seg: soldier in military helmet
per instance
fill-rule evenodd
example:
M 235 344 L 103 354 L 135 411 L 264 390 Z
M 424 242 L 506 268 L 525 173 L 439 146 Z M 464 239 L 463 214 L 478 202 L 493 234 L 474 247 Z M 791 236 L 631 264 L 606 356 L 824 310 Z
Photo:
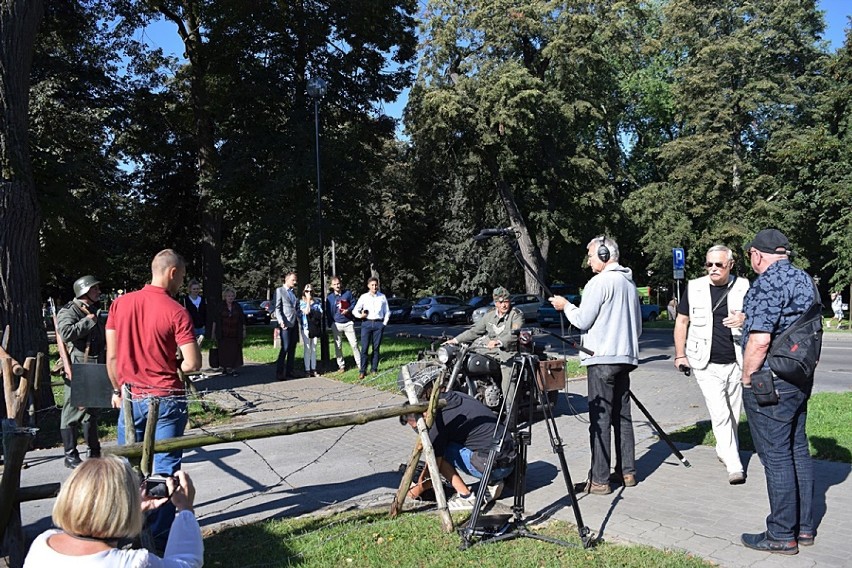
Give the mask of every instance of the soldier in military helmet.
M 511 377 L 512 366 L 511 361 L 517 348 L 518 337 L 514 333 L 525 326 L 525 318 L 521 311 L 511 306 L 510 292 L 505 288 L 499 285 L 492 292 L 495 308 L 486 313 L 483 317 L 468 330 L 451 339 L 446 343 L 474 342 L 474 349 L 478 352 L 489 356 L 501 362 L 501 372 L 502 376 L 501 387 L 503 393 L 507 392 Z
M 76 280 L 73 285 L 75 299 L 64 306 L 57 314 L 57 340 L 65 343 L 72 363 L 105 363 L 105 333 L 103 324 L 98 317 L 98 307 L 101 293 L 98 279 L 91 275 L 85 275 Z M 82 435 L 88 447 L 88 457 L 100 457 L 101 449 L 97 429 L 97 410 L 77 407 L 70 404 L 71 380 L 65 376 L 64 401 L 61 414 L 60 431 L 65 453 L 65 466 L 73 469 L 81 463 L 77 445 L 78 428 L 82 430 Z

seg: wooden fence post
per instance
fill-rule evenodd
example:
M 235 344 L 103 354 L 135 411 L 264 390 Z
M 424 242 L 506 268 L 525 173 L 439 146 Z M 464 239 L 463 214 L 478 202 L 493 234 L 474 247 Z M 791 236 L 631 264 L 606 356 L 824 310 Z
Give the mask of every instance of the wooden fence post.
M 33 429 L 20 427 L 11 419 L 3 419 L 2 424 L 3 448 L 5 460 L 2 478 L 0 482 L 0 543 L 0 547 L 9 558 L 9 565 L 15 568 L 22 566 L 26 550 L 21 521 L 18 493 L 24 457 L 35 434 Z M 9 366 L 4 359 L 4 374 Z
M 155 397 L 148 398 L 148 410 L 143 441 L 142 457 L 140 466 L 142 472 L 145 477 L 150 476 L 153 472 L 154 449 L 156 434 L 156 426 L 158 421 L 160 401 Z
M 432 444 L 429 438 L 428 431 L 424 417 L 420 416 L 417 421 L 417 427 L 422 445 L 422 450 L 433 481 L 432 485 L 435 495 L 443 532 L 449 533 L 453 531 L 453 522 L 447 507 L 447 502 L 441 481 L 441 476 Z M 406 366 L 403 366 L 401 371 L 404 379 L 405 389 L 411 404 L 416 404 L 418 401 L 410 375 Z M 433 383 L 433 394 L 442 387 L 444 376 L 443 368 Z
M 398 514 L 402 507 L 408 492 L 423 448 L 422 441 L 418 436 L 396 495 L 391 505 L 390 516 L 392 518 Z M 427 428 L 431 428 L 434 421 L 434 415 L 440 391 L 438 388 L 434 388 L 430 400 L 425 419 Z

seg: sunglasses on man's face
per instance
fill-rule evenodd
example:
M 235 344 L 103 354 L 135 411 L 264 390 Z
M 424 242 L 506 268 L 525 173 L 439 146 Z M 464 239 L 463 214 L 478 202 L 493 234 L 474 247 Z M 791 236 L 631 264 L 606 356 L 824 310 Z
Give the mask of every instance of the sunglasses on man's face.
M 723 268 L 727 267 L 728 263 L 726 262 L 705 262 L 705 267 L 709 269 L 710 268 L 714 267 L 714 266 L 718 268 Z

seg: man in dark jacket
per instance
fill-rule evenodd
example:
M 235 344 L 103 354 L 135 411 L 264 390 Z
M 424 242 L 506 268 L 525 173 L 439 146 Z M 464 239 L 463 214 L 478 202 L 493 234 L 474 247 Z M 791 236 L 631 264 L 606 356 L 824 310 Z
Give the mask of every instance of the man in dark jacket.
M 344 334 L 351 346 L 356 365 L 360 370 L 361 366 L 360 350 L 357 344 L 351 310 L 356 302 L 350 290 L 343 288 L 341 279 L 337 276 L 333 276 L 330 284 L 332 291 L 327 297 L 325 313 L 333 333 L 337 365 L 340 372 L 345 371 L 345 361 L 342 348 L 342 339 Z
M 446 504 L 451 511 L 472 510 L 477 497 L 460 476 L 458 469 L 478 479 L 482 478 L 498 419 L 491 410 L 471 396 L 454 391 L 440 393 L 439 399 L 446 401 L 446 405 L 436 413 L 434 422 L 428 433 L 438 461 L 438 466 L 442 476 L 450 481 L 456 493 Z M 503 479 L 513 471 L 516 454 L 511 433 L 506 429 L 490 478 L 483 504 L 498 499 L 503 487 Z M 408 494 L 415 499 L 431 487 L 430 480 L 423 479 L 426 469 L 424 475 Z M 418 397 L 423 402 L 428 401 L 431 394 L 431 385 L 425 387 Z M 417 414 L 405 415 L 406 423 L 416 429 Z
M 105 363 L 105 336 L 103 324 L 98 318 L 97 307 L 100 297 L 99 280 L 91 275 L 86 275 L 75 281 L 73 285 L 75 299 L 63 307 L 57 314 L 57 340 L 65 343 L 72 363 Z M 71 377 L 65 376 L 64 398 L 60 422 L 60 431 L 65 453 L 65 466 L 73 469 L 82 463 L 76 446 L 78 425 L 82 427 L 82 432 L 89 449 L 89 457 L 100 457 L 101 450 L 97 429 L 97 410 L 82 408 L 70 405 Z

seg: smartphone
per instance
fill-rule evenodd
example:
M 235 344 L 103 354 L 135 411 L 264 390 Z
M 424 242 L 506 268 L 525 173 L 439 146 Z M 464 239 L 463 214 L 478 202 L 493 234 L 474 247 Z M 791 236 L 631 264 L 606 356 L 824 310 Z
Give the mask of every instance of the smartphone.
M 165 498 L 170 497 L 170 495 L 166 481 L 169 477 L 153 475 L 145 479 L 145 489 L 146 495 L 155 498 Z M 175 481 L 177 483 L 176 478 Z

